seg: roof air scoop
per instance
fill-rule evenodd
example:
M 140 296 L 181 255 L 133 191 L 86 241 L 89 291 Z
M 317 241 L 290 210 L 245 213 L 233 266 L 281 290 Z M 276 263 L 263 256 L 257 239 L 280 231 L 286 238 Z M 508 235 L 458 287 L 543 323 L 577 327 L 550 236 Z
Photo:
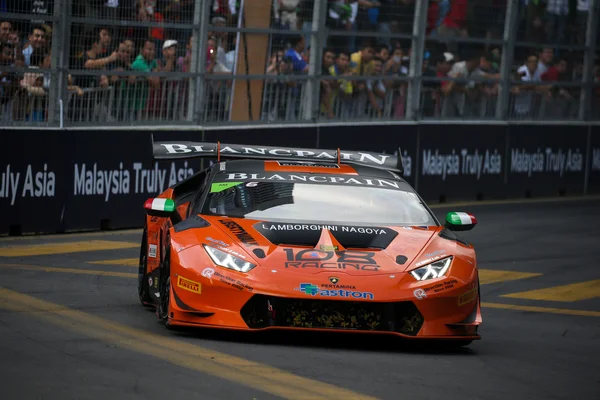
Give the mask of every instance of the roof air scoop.
M 345 249 L 333 235 L 332 235 L 330 230 L 326 228 L 321 229 L 321 234 L 319 240 L 315 246 L 315 250 L 323 252 L 331 252 L 344 251 Z

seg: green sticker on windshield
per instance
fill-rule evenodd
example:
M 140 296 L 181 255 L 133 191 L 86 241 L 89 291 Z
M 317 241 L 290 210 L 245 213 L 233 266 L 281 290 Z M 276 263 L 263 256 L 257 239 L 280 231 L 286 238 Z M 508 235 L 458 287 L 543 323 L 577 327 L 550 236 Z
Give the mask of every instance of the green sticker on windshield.
M 230 188 L 238 185 L 242 183 L 243 182 L 219 182 L 217 183 L 212 183 L 211 188 L 211 193 L 220 192 Z

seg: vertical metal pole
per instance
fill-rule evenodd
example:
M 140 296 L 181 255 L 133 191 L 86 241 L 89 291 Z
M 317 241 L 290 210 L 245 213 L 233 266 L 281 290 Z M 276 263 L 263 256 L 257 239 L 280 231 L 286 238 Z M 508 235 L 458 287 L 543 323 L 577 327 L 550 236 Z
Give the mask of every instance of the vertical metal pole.
M 190 51 L 191 53 L 191 58 L 189 73 L 198 73 L 198 67 L 199 63 L 198 61 L 200 29 L 199 27 L 201 22 L 203 0 L 196 0 L 194 7 L 192 35 L 192 42 Z M 191 77 L 189 80 L 188 95 L 188 100 L 187 121 L 198 121 L 195 114 L 195 107 L 198 100 L 196 96 L 197 87 L 199 78 L 197 77 Z
M 64 64 L 63 53 L 64 49 L 69 47 L 70 36 L 64 35 L 64 29 L 66 24 L 67 12 L 61 12 L 62 9 L 67 9 L 68 4 L 68 0 L 56 0 L 54 3 L 53 16 L 60 16 L 59 20 L 54 22 L 52 27 L 51 60 L 50 83 L 48 94 L 48 119 L 47 124 L 50 126 L 55 125 L 60 119 L 60 101 L 63 97 L 62 93 L 66 86 L 65 68 Z
M 320 82 L 317 76 L 321 74 L 322 57 L 326 42 L 327 36 L 325 29 L 325 24 L 327 9 L 327 0 L 315 0 L 313 7 L 313 16 L 310 46 L 309 78 L 306 83 L 308 96 L 305 97 L 307 103 L 304 108 L 304 120 L 317 120 L 320 112 Z
M 427 23 L 427 17 L 429 0 L 417 0 L 415 8 L 414 22 L 413 27 L 412 49 L 410 58 L 408 94 L 407 98 L 406 119 L 411 120 L 415 120 L 419 115 L 421 88 L 422 69 L 425 46 L 425 42 Z
M 517 39 L 517 25 L 519 9 L 519 0 L 508 0 L 505 17 L 505 23 L 503 35 L 503 41 L 502 58 L 500 70 L 501 78 L 498 98 L 496 106 L 496 118 L 500 120 L 508 119 L 509 113 L 508 114 L 511 85 L 511 70 L 514 60 L 514 53 L 515 43 Z
M 193 82 L 195 82 L 193 96 L 194 103 L 190 102 L 190 106 L 193 107 L 193 120 L 196 124 L 200 125 L 204 122 L 202 118 L 205 107 L 205 90 L 206 62 L 207 46 L 210 12 L 211 1 L 201 0 L 195 0 L 194 24 L 199 23 L 199 29 L 194 28 L 194 36 L 192 44 L 192 72 L 200 75 L 193 78 Z
M 579 118 L 581 120 L 587 120 L 590 118 L 592 94 L 593 74 L 594 59 L 596 44 L 600 3 L 600 0 L 589 0 L 589 10 L 587 22 L 586 38 L 585 40 L 586 48 L 584 57 L 583 84 L 580 97 Z
M 239 53 L 238 44 L 241 43 L 241 32 L 238 31 L 236 34 L 236 48 L 234 54 L 234 61 L 232 70 L 232 74 L 235 75 L 237 72 L 239 60 Z M 235 84 L 236 80 L 234 79 L 231 83 L 229 106 L 228 110 L 229 112 L 228 120 L 231 121 L 231 113 L 233 109 L 234 105 L 235 97 Z M 245 4 L 244 0 L 240 0 L 239 5 L 237 27 L 239 29 L 244 27 L 244 11 Z

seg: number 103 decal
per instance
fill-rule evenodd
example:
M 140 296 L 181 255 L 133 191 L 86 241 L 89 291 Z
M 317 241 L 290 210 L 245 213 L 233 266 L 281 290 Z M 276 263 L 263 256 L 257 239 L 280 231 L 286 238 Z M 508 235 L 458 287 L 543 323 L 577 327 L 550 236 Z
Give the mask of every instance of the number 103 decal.
M 376 253 L 372 252 L 340 251 L 341 252 L 325 251 L 314 249 L 306 249 L 295 252 L 294 249 L 284 249 L 287 260 L 285 264 L 285 268 L 310 268 L 333 269 L 349 269 L 379 271 L 379 267 L 374 258 Z

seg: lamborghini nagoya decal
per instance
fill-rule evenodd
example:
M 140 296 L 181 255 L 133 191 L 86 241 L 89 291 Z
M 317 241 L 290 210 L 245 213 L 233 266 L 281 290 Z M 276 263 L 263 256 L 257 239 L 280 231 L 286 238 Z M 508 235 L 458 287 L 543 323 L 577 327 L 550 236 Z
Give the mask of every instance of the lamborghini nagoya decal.
M 478 331 L 481 320 L 479 282 L 475 251 L 471 244 L 457 236 L 456 232 L 472 229 L 478 221 L 466 212 L 451 212 L 441 224 L 413 188 L 402 178 L 403 166 L 400 156 L 367 152 L 188 142 L 153 142 L 153 157 L 158 160 L 203 157 L 214 160 L 209 167 L 178 183 L 144 204 L 147 216 L 141 245 L 138 290 L 142 304 L 156 308 L 157 315 L 168 327 L 183 326 L 245 330 L 288 329 L 392 334 L 410 339 L 451 339 L 462 346 L 480 338 Z

